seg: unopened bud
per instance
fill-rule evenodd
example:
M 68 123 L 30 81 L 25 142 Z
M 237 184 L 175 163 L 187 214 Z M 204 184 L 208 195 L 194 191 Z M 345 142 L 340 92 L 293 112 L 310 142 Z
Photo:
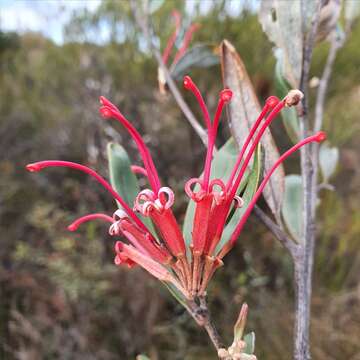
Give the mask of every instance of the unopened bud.
M 315 88 L 319 86 L 320 81 L 318 77 L 315 76 L 311 78 L 309 82 L 309 87 L 311 88 Z
M 304 96 L 302 92 L 300 90 L 294 89 L 295 90 L 290 90 L 286 97 L 285 98 L 285 105 L 289 107 L 297 105 L 302 99 Z

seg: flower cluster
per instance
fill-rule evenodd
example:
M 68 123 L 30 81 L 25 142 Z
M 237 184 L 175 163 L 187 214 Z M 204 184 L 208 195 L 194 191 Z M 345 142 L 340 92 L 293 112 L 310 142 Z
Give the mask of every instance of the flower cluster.
M 195 204 L 192 232 L 192 241 L 190 246 L 186 246 L 183 235 L 172 210 L 175 198 L 174 193 L 169 187 L 162 186 L 160 178 L 148 149 L 139 133 L 114 104 L 102 96 L 100 112 L 105 119 L 113 118 L 123 125 L 135 142 L 142 159 L 143 167 L 133 166 L 133 171 L 146 176 L 150 188 L 141 190 L 134 201 L 133 208 L 128 205 L 107 181 L 93 170 L 83 165 L 65 161 L 43 161 L 27 165 L 28 171 L 38 171 L 48 167 L 69 167 L 87 173 L 100 183 L 118 202 L 122 207 L 111 216 L 103 214 L 89 214 L 75 221 L 69 226 L 69 230 L 75 231 L 81 223 L 95 219 L 100 219 L 110 223 L 109 233 L 113 236 L 122 236 L 124 240 L 115 242 L 115 264 L 130 266 L 139 265 L 155 277 L 175 288 L 186 298 L 190 300 L 205 293 L 207 286 L 216 269 L 223 264 L 222 259 L 234 245 L 240 234 L 246 221 L 272 174 L 285 159 L 302 146 L 311 142 L 322 142 L 326 137 L 324 133 L 320 132 L 301 141 L 280 156 L 271 169 L 265 176 L 228 241 L 221 249 L 217 249 L 225 226 L 234 209 L 242 207 L 244 203 L 238 193 L 240 184 L 253 155 L 265 131 L 284 107 L 295 105 L 302 97 L 301 92 L 293 90 L 282 100 L 272 96 L 267 99 L 264 107 L 251 129 L 238 156 L 230 177 L 226 179 L 212 179 L 211 174 L 212 162 L 218 126 L 222 112 L 226 104 L 231 101 L 232 93 L 231 89 L 225 89 L 220 92 L 216 111 L 212 120 L 200 91 L 188 75 L 184 79 L 184 87 L 193 93 L 201 108 L 208 134 L 208 144 L 203 172 L 201 178 L 191 178 L 185 185 L 185 191 Z M 150 218 L 158 233 L 153 234 L 137 214 Z

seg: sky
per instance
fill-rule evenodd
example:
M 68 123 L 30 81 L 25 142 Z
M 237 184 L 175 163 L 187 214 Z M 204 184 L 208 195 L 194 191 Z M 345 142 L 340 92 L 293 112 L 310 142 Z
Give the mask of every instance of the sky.
M 58 44 L 64 43 L 63 28 L 70 18 L 73 11 L 76 10 L 86 9 L 93 12 L 100 4 L 102 0 L 0 0 L 0 29 L 3 31 L 14 31 L 22 33 L 28 31 L 40 32 L 45 36 L 50 38 Z M 259 0 L 227 0 L 227 9 L 230 15 L 235 16 L 240 12 L 243 3 L 246 2 L 255 5 Z M 206 13 L 211 7 L 214 0 L 201 0 L 201 12 Z M 197 0 L 185 0 L 187 12 L 191 14 L 194 10 Z M 162 0 L 152 0 L 156 2 Z
M 101 0 L 0 0 L 0 29 L 4 31 L 14 31 L 21 32 L 32 31 L 41 32 L 46 36 L 52 39 L 59 44 L 63 43 L 63 27 L 69 19 L 73 10 L 87 9 L 91 11 L 95 10 L 101 2 Z

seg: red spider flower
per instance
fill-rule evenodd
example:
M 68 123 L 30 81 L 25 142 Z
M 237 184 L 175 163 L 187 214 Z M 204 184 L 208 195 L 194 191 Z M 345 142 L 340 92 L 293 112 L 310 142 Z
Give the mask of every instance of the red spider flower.
M 113 118 L 124 126 L 137 145 L 144 167 L 133 166 L 132 171 L 146 176 L 150 188 L 141 190 L 135 199 L 133 209 L 129 206 L 104 178 L 88 167 L 67 161 L 43 161 L 27 165 L 28 171 L 39 171 L 47 167 L 69 167 L 85 172 L 100 183 L 123 208 L 114 212 L 113 217 L 97 213 L 84 216 L 69 225 L 69 230 L 75 231 L 81 223 L 95 219 L 100 219 L 110 223 L 109 233 L 114 236 L 123 236 L 127 241 L 117 241 L 115 247 L 115 264 L 130 266 L 139 265 L 155 277 L 174 288 L 188 300 L 204 295 L 209 281 L 217 268 L 222 265 L 222 259 L 234 245 L 241 232 L 246 221 L 272 174 L 285 159 L 302 146 L 311 142 L 322 142 L 326 137 L 325 133 L 320 132 L 301 141 L 281 155 L 267 174 L 266 174 L 227 243 L 218 251 L 217 246 L 221 239 L 224 228 L 235 204 L 235 209 L 244 205 L 238 194 L 241 181 L 264 132 L 284 107 L 297 104 L 302 96 L 301 91 L 293 90 L 282 100 L 272 96 L 267 99 L 264 107 L 251 129 L 237 158 L 236 162 L 229 179 L 211 179 L 211 168 L 216 135 L 223 108 L 231 100 L 232 94 L 231 89 L 225 89 L 220 92 L 217 108 L 212 120 L 199 89 L 187 75 L 184 79 L 184 87 L 192 92 L 196 98 L 203 114 L 208 133 L 208 145 L 202 177 L 190 179 L 185 185 L 185 191 L 196 204 L 192 230 L 192 241 L 190 247 L 186 246 L 183 235 L 171 209 L 175 199 L 173 191 L 168 187 L 163 187 L 149 151 L 138 131 L 133 126 L 124 116 L 115 105 L 103 97 L 100 98 L 101 105 L 100 112 L 105 119 Z M 154 236 L 137 214 L 150 218 L 154 224 L 159 236 Z
M 167 43 L 162 55 L 162 59 L 165 65 L 169 67 L 171 71 L 182 57 L 183 57 L 189 46 L 192 39 L 194 33 L 200 28 L 200 24 L 195 23 L 190 25 L 186 30 L 183 36 L 181 46 L 175 54 L 170 65 L 169 60 L 176 41 L 179 36 L 180 31 L 182 23 L 181 14 L 175 10 L 171 13 L 175 21 L 175 28 Z M 161 68 L 158 68 L 158 75 L 159 89 L 162 94 L 166 94 L 165 86 L 166 82 L 165 77 Z

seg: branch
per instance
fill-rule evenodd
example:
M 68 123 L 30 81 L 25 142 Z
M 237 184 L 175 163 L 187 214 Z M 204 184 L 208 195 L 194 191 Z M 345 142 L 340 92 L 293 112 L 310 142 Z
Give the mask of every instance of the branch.
M 205 296 L 199 297 L 200 306 L 194 301 L 188 301 L 187 306 L 188 311 L 195 320 L 199 326 L 203 327 L 207 332 L 213 344 L 217 351 L 218 351 L 224 347 L 221 339 L 211 319 L 210 313 L 207 305 Z
M 155 57 L 158 63 L 159 67 L 163 73 L 167 84 L 175 99 L 175 100 L 182 111 L 186 118 L 199 136 L 203 143 L 207 146 L 207 134 L 194 115 L 191 110 L 186 103 L 170 73 L 169 70 L 163 61 L 160 53 L 156 46 L 153 43 L 151 34 L 153 32 L 150 26 L 148 19 L 149 19 L 148 12 L 143 16 L 140 15 L 135 0 L 131 0 L 130 5 L 136 22 L 141 30 L 145 36 L 147 40 L 151 51 Z
M 317 96 L 315 108 L 314 132 L 320 131 L 322 127 L 325 99 L 328 87 L 329 81 L 332 71 L 337 52 L 343 44 L 343 39 L 338 39 L 334 37 L 331 42 L 331 44 L 327 59 L 322 76 L 320 80 L 319 87 L 317 92 Z
M 296 301 L 296 305 L 294 334 L 295 338 L 294 357 L 295 360 L 308 360 L 311 358 L 310 351 L 309 336 L 310 314 L 310 304 L 312 289 L 312 276 L 314 252 L 315 228 L 315 207 L 316 195 L 313 191 L 313 185 L 314 170 L 312 162 L 312 158 L 313 146 L 306 146 L 301 149 L 301 171 L 303 186 L 303 198 L 302 225 L 303 229 L 302 236 L 302 240 L 299 251 L 299 256 L 294 259 L 294 274 Z M 317 8 L 312 17 L 311 29 L 304 40 L 302 70 L 300 84 L 300 90 L 304 93 L 304 97 L 302 101 L 302 112 L 300 120 L 300 130 L 302 138 L 306 138 L 309 134 L 310 126 L 308 115 L 308 83 L 311 60 L 320 17 L 320 9 L 324 0 L 319 0 Z M 305 6 L 306 2 L 305 0 L 301 2 Z
M 315 107 L 314 132 L 320 131 L 323 125 L 323 121 L 325 102 L 326 95 L 331 74 L 333 69 L 333 65 L 338 51 L 344 43 L 345 37 L 339 38 L 335 32 L 332 36 L 331 43 L 327 59 L 319 85 L 316 101 Z M 312 190 L 316 198 L 318 193 L 322 186 L 317 186 L 318 173 L 319 169 L 319 144 L 313 144 L 312 161 L 314 171 L 314 175 L 312 181 Z M 316 204 L 314 200 L 312 212 L 315 214 L 315 210 Z
M 286 250 L 288 250 L 290 254 L 291 254 L 293 258 L 297 257 L 299 249 L 299 245 L 296 244 L 284 231 L 281 227 L 277 224 L 262 210 L 257 206 L 254 207 L 254 212 L 255 214 L 273 234 L 280 242 Z
M 205 146 L 207 146 L 207 133 L 199 123 L 190 109 L 186 103 L 170 73 L 167 67 L 163 62 L 162 57 L 160 53 L 157 49 L 153 47 L 152 50 L 155 57 L 157 61 L 159 66 L 165 77 L 166 82 L 176 101 L 178 105 L 187 119 L 201 139 Z

